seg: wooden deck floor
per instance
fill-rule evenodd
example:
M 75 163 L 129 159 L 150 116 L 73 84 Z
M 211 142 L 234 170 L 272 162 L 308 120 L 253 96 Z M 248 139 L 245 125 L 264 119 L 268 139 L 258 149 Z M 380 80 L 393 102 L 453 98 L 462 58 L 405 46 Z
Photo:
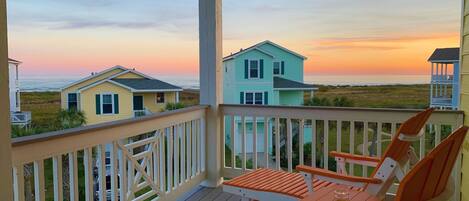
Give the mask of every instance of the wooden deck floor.
M 210 188 L 202 187 L 185 200 L 188 201 L 240 201 L 241 197 L 237 195 L 230 194 L 225 192 L 223 192 L 222 187 L 214 188 Z

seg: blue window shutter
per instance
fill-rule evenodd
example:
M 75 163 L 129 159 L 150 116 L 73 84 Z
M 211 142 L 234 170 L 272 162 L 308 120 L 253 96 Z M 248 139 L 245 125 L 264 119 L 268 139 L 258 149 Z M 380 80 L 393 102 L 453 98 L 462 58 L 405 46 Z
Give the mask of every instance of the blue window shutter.
M 245 79 L 248 79 L 249 68 L 248 64 L 249 66 L 249 61 L 247 60 L 245 60 L 245 70 L 244 75 Z
M 260 61 L 260 78 L 262 79 L 264 76 L 264 61 L 262 58 Z
M 97 115 L 101 114 L 101 110 L 100 95 L 98 94 L 97 93 L 95 97 L 96 101 L 95 100 L 96 104 L 96 113 Z
M 118 94 L 114 94 L 114 112 L 115 114 L 119 114 L 119 101 Z
M 240 104 L 244 104 L 244 92 L 240 92 Z
M 285 67 L 285 63 L 283 60 L 281 63 L 281 74 L 284 75 L 285 71 L 284 72 Z
M 266 92 L 268 91 L 264 92 L 264 105 L 268 105 L 268 92 Z

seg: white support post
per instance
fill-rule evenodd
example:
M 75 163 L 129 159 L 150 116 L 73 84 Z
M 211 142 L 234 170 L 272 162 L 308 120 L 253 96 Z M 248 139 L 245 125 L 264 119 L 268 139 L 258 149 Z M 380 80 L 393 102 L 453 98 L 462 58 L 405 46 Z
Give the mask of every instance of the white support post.
M 210 105 L 206 117 L 205 136 L 207 146 L 206 153 L 206 161 L 207 180 L 202 184 L 211 187 L 219 186 L 222 182 L 222 170 L 221 141 L 222 143 L 221 135 L 222 131 L 221 126 L 222 115 L 219 111 L 219 106 L 222 102 L 223 89 L 222 88 L 223 83 L 222 68 L 222 0 L 199 0 L 199 40 L 200 84 L 200 103 L 204 105 Z
M 6 5 L 6 0 L 0 0 L 0 96 L 4 97 L 0 103 L 0 125 L 1 129 L 0 138 L 0 161 L 2 161 L 0 164 L 0 178 L 2 178 L 0 185 L 0 200 L 13 200 L 13 181 L 12 177 L 11 148 L 11 139 L 10 135 L 11 131 L 10 123 L 9 100 L 9 75 L 7 65 L 8 67 L 8 51 L 7 28 Z
M 179 103 L 179 96 L 180 92 L 176 92 L 175 97 L 175 102 L 178 103 Z

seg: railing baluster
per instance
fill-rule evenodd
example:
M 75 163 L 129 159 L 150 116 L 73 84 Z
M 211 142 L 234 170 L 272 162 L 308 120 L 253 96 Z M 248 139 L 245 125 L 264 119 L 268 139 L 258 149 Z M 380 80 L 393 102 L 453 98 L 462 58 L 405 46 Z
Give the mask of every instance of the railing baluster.
M 63 200 L 63 177 L 62 160 L 62 156 L 61 154 L 57 156 L 55 156 L 52 158 L 53 162 L 53 176 L 54 194 L 54 200 L 58 201 L 59 200 Z
M 17 201 L 23 201 L 25 200 L 24 183 L 24 165 L 20 165 L 18 166 L 14 166 L 13 168 L 13 172 L 14 190 L 14 200 Z
M 241 129 L 242 140 L 241 144 L 242 148 L 242 167 L 243 173 L 246 169 L 246 158 L 247 160 L 246 151 L 246 121 L 245 116 L 241 116 L 242 130 Z
M 179 135 L 180 131 L 179 130 L 179 126 L 176 124 L 174 127 L 174 151 L 173 153 L 174 169 L 173 181 L 175 189 L 178 185 L 179 187 Z
M 377 157 L 381 157 L 382 153 L 382 131 L 383 133 L 382 128 L 382 122 L 378 122 L 377 125 L 377 133 L 376 131 L 377 137 Z
M 92 155 L 92 148 L 85 148 L 84 151 L 84 159 L 83 163 L 84 167 L 85 185 L 85 200 L 88 201 L 93 201 L 94 192 L 93 183 L 93 175 L 92 160 L 93 162 Z
M 169 130 L 168 137 L 168 144 L 167 148 L 168 148 L 167 154 L 168 180 L 168 186 L 167 191 L 170 192 L 171 192 L 174 186 L 173 183 L 173 161 L 174 163 L 172 156 L 173 158 L 173 146 L 174 142 L 173 127 L 172 125 L 168 130 Z
M 134 186 L 135 180 L 135 169 L 134 165 L 133 165 L 131 160 L 127 160 L 128 170 L 127 174 L 127 178 L 128 182 L 127 183 L 128 187 L 128 191 L 129 191 L 128 195 L 126 195 L 128 199 L 132 199 L 134 198 L 134 194 L 133 193 L 135 185 Z M 130 147 L 129 152 L 132 155 L 134 155 L 134 147 Z M 132 142 L 132 139 L 129 139 L 130 142 Z
M 192 122 L 190 121 L 186 123 L 188 124 L 187 128 L 188 126 L 187 130 L 188 128 L 186 139 L 187 137 L 187 171 L 186 176 L 188 180 L 190 180 L 192 176 L 192 143 L 193 145 L 192 137 L 193 133 L 192 128 Z
M 70 201 L 77 201 L 79 200 L 78 197 L 79 196 L 78 191 L 78 179 L 77 156 L 77 152 L 71 152 L 68 154 L 69 164 L 69 179 L 70 185 L 69 183 L 70 189 Z
M 118 201 L 118 156 L 118 149 L 117 142 L 115 141 L 113 141 L 111 147 L 112 147 L 110 152 L 111 172 L 111 200 L 114 201 Z
M 99 186 L 99 200 L 101 201 L 105 201 L 106 199 L 106 163 L 105 156 L 106 148 L 105 150 L 106 145 L 99 145 L 98 148 L 98 157 L 99 163 L 98 168 L 98 172 L 99 182 L 98 180 Z
M 425 152 L 425 136 L 426 126 L 424 126 L 421 130 L 421 132 L 420 130 L 421 136 L 419 142 L 419 158 L 421 159 L 426 155 Z
M 327 170 L 330 169 L 328 167 L 329 151 L 329 120 L 324 120 L 324 135 L 323 154 L 324 166 L 323 168 Z
M 155 131 L 154 135 L 155 139 L 155 141 L 152 145 L 152 149 L 153 153 L 152 152 L 153 164 L 153 179 L 156 183 L 159 189 L 161 190 L 160 171 L 160 166 L 161 162 L 158 154 L 159 150 L 160 137 L 159 136 L 158 131 Z M 185 156 L 185 152 L 183 152 L 184 154 Z
M 180 165 L 181 171 L 181 183 L 184 183 L 186 180 L 186 131 L 187 131 L 186 127 L 186 123 L 183 123 L 181 126 L 181 137 L 180 135 L 181 141 L 181 156 L 180 161 L 181 167 Z
M 397 124 L 393 122 L 392 124 L 391 122 L 391 140 L 393 138 L 396 133 L 396 128 L 397 130 L 396 126 L 397 128 Z
M 201 154 L 200 160 L 201 158 L 200 165 L 200 171 L 204 172 L 205 170 L 205 161 L 206 154 L 205 156 L 206 150 L 206 130 L 205 126 L 206 126 L 204 118 L 200 118 L 199 122 L 200 127 L 199 131 L 200 139 L 200 156 Z
M 127 160 L 122 150 L 118 150 L 119 155 L 118 159 L 119 165 L 119 188 L 120 198 L 121 200 L 127 197 L 128 185 L 129 185 L 133 182 L 129 182 L 128 178 L 132 178 L 133 180 L 133 172 L 128 171 L 128 165 Z M 133 193 L 130 188 L 130 194 L 134 194 Z M 125 144 L 123 139 L 122 141 L 121 139 L 122 144 Z M 133 156 L 133 152 L 128 152 L 131 153 Z M 129 164 L 133 167 L 132 163 Z M 131 151 L 134 148 L 130 148 Z M 128 176 L 132 174 L 132 177 Z
M 342 122 L 343 121 L 339 120 L 337 122 L 336 128 L 337 132 L 336 147 L 336 151 L 338 152 L 342 152 Z
M 441 141 L 441 124 L 434 124 L 435 128 L 435 148 Z
M 275 154 L 276 160 L 276 169 L 279 170 L 281 169 L 280 164 L 280 125 L 279 118 L 275 118 L 275 142 L 276 156 Z
M 300 165 L 304 165 L 304 143 L 304 119 L 300 119 L 299 124 L 299 163 Z
M 252 167 L 254 170 L 257 169 L 257 119 L 254 115 L 253 120 L 253 151 L 253 167 Z
M 232 169 L 236 168 L 235 151 L 236 151 L 235 146 L 235 117 L 233 114 L 230 119 L 230 136 L 230 140 L 231 156 L 231 165 Z
M 316 125 L 316 120 L 312 119 L 311 122 L 311 131 L 312 129 L 311 136 L 312 134 L 311 153 L 312 157 L 311 158 L 311 165 L 312 167 L 316 167 L 316 146 L 317 142 Z
M 363 127 L 363 142 L 362 151 L 362 155 L 367 156 L 369 155 L 368 150 L 368 136 L 369 132 L 368 130 L 369 126 L 367 121 L 363 122 L 364 126 Z M 367 168 L 369 168 L 365 165 L 362 165 L 362 176 L 365 177 L 367 176 Z
M 269 119 L 266 117 L 264 117 L 264 157 L 265 163 L 264 167 L 267 168 L 269 168 L 269 151 L 268 153 L 269 145 Z
M 197 122 L 196 124 L 197 142 L 196 141 L 197 149 L 197 173 L 198 175 L 201 171 L 202 167 L 202 159 L 203 161 L 202 154 L 202 146 L 201 129 L 201 121 L 202 120 L 198 119 L 195 121 Z
M 287 153 L 288 167 L 288 171 L 291 172 L 292 172 L 292 165 L 293 167 L 292 160 L 292 151 L 293 153 L 292 146 L 292 122 L 290 118 L 289 117 L 286 121 L 287 125 L 287 144 Z
M 44 201 L 45 199 L 45 189 L 44 170 L 44 162 L 41 158 L 40 160 L 34 161 L 34 182 L 35 192 L 35 196 L 34 196 L 36 201 Z
M 354 121 L 350 121 L 350 128 L 349 149 L 349 153 L 351 154 L 355 154 L 355 123 Z M 354 165 L 355 164 L 351 163 L 349 165 L 349 175 L 351 175 L 355 176 L 354 171 Z
M 196 127 L 196 121 L 194 120 L 190 122 L 192 122 L 192 132 L 191 130 L 192 136 L 191 134 L 192 140 L 192 175 L 193 177 L 196 176 L 197 166 L 197 161 L 196 163 L 197 157 L 197 145 L 196 134 L 197 136 Z
M 166 152 L 166 140 L 165 129 L 158 131 L 159 137 L 159 158 L 160 166 L 159 170 L 160 180 L 160 190 L 165 193 L 166 193 L 167 189 L 166 176 Z

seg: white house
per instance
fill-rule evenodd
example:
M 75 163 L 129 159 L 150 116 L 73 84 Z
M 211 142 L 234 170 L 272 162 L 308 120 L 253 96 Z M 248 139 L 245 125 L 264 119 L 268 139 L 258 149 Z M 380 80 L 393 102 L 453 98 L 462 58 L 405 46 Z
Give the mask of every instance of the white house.
M 14 125 L 25 126 L 29 125 L 31 121 L 31 113 L 29 112 L 22 112 L 21 110 L 20 97 L 20 92 L 18 74 L 18 68 L 21 63 L 22 62 L 12 59 L 8 59 L 9 78 L 10 78 L 9 82 L 10 104 L 11 123 Z

